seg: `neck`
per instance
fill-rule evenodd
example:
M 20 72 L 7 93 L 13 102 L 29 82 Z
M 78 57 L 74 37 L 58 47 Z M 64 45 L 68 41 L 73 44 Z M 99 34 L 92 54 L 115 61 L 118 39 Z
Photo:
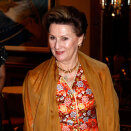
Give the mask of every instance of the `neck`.
M 67 62 L 63 62 L 57 61 L 57 63 L 62 69 L 67 70 L 72 69 L 74 66 L 75 68 L 75 66 L 78 62 L 78 56 L 76 56 L 76 58 Z

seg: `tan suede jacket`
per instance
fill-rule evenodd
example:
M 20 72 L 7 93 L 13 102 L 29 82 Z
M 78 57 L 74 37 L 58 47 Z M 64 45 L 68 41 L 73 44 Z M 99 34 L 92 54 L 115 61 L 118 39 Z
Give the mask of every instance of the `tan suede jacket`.
M 58 80 L 58 70 L 55 63 L 55 59 L 53 56 L 51 59 L 44 62 L 37 67 L 33 70 L 28 72 L 23 85 L 23 100 L 25 116 L 24 131 L 61 131 L 60 126 L 58 110 L 56 100 L 56 88 Z M 108 67 L 103 63 L 93 59 L 79 51 L 78 54 L 80 63 L 81 63 L 83 69 L 87 80 L 92 91 L 93 92 L 96 103 L 96 111 L 97 115 L 98 127 L 99 131 L 118 131 L 120 130 L 119 125 L 118 104 L 118 99 L 115 91 L 113 85 L 110 73 Z

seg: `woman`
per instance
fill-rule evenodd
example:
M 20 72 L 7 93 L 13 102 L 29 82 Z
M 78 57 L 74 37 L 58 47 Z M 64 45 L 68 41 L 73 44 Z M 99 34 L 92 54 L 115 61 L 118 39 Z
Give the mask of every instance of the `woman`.
M 69 6 L 59 6 L 52 9 L 45 15 L 44 23 L 47 29 L 49 36 L 49 43 L 53 56 L 52 58 L 48 60 L 41 64 L 33 70 L 28 73 L 24 82 L 23 99 L 25 115 L 25 121 L 24 130 L 31 131 L 71 131 L 98 131 L 118 131 L 119 129 L 118 103 L 118 99 L 114 89 L 109 71 L 107 66 L 103 63 L 93 59 L 79 51 L 78 50 L 82 44 L 86 33 L 87 23 L 86 17 L 83 13 L 78 11 L 76 8 Z

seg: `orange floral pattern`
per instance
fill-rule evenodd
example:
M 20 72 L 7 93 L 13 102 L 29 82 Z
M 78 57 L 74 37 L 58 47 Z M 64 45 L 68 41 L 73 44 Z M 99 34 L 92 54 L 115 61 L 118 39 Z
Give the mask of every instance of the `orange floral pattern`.
M 57 91 L 56 95 L 58 106 L 60 122 L 62 131 L 98 131 L 98 127 L 96 115 L 95 102 L 93 94 L 90 88 L 86 79 L 82 68 L 81 65 L 80 65 L 74 82 L 72 88 L 70 88 L 62 76 L 59 76 L 59 81 L 57 85 Z

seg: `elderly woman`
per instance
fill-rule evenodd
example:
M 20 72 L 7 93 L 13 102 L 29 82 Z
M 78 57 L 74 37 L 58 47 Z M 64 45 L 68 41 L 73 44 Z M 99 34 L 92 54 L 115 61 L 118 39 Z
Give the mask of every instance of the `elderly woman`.
M 31 71 L 29 71 L 25 79 L 23 86 L 24 87 L 23 94 L 23 100 L 25 115 L 25 119 L 24 130 L 27 131 L 92 131 L 118 131 L 119 129 L 118 103 L 118 99 L 115 91 L 113 85 L 109 70 L 106 64 L 93 59 L 78 50 L 82 44 L 86 33 L 87 25 L 87 21 L 85 15 L 72 6 L 61 6 L 51 9 L 45 16 L 44 23 L 47 29 L 48 33 L 48 38 L 50 47 L 53 55 L 51 59 L 47 60 Z

